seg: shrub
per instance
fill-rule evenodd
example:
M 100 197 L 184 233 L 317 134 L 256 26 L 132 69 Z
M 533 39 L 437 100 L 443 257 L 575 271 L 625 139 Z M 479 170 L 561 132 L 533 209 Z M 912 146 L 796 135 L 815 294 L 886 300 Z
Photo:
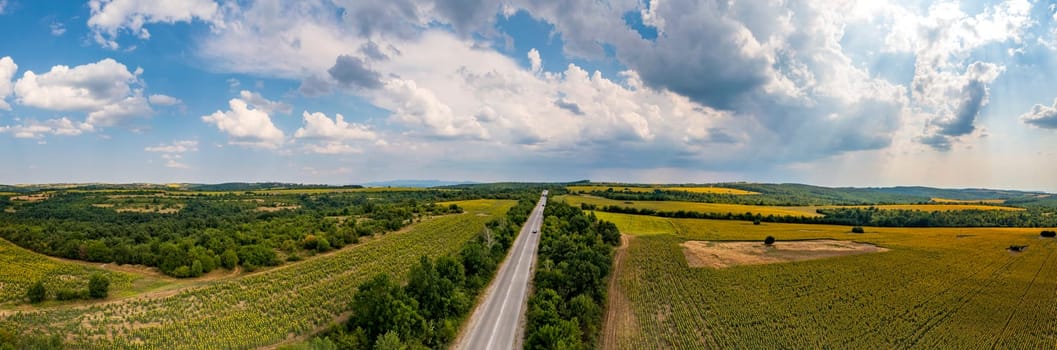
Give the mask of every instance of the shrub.
M 107 297 L 109 289 L 110 282 L 109 278 L 99 273 L 94 273 L 89 277 L 88 295 L 93 298 L 98 299 L 102 299 Z
M 46 296 L 46 290 L 42 281 L 36 281 L 27 291 L 27 296 L 31 303 L 39 303 L 45 300 Z
M 759 218 L 754 218 L 753 223 L 755 225 L 760 225 L 761 223 L 761 219 Z
M 1056 236 L 1057 236 L 1057 232 L 1053 231 L 1045 231 L 1045 230 L 1041 232 L 1041 236 L 1043 237 L 1052 238 Z
M 858 233 L 860 234 L 865 232 L 862 226 L 854 226 L 851 231 L 853 233 Z
M 62 301 L 70 300 L 83 299 L 85 295 L 84 291 L 79 290 L 67 289 L 61 289 L 56 292 L 56 299 Z
M 764 241 L 764 244 L 769 246 L 773 244 L 775 242 L 775 238 L 772 236 L 767 236 Z

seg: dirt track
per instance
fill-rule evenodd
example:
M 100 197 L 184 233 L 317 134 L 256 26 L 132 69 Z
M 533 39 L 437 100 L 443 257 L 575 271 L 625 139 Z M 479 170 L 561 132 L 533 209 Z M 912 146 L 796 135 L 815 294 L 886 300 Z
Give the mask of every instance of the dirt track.
M 621 246 L 615 250 L 613 266 L 608 286 L 608 296 L 605 319 L 603 327 L 603 335 L 600 344 L 601 349 L 618 349 L 620 336 L 629 334 L 634 331 L 635 319 L 626 297 L 622 294 L 618 285 L 618 279 L 623 270 L 628 247 L 634 237 L 621 234 Z

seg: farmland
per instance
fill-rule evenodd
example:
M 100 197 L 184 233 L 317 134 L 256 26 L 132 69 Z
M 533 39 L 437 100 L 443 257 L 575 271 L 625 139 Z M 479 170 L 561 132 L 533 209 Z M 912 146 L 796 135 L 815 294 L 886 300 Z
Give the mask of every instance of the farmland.
M 452 253 L 478 232 L 490 218 L 501 215 L 513 205 L 513 201 L 476 200 L 451 203 L 463 207 L 467 212 L 428 219 L 399 232 L 390 233 L 347 248 L 269 270 L 174 291 L 92 305 L 48 308 L 10 313 L 0 316 L 0 330 L 26 335 L 63 334 L 68 346 L 87 349 L 140 348 L 190 349 L 195 348 L 243 348 L 264 346 L 295 339 L 295 337 L 317 331 L 339 317 L 349 304 L 356 286 L 372 275 L 382 272 L 402 276 L 421 255 L 433 257 Z
M 610 300 L 624 300 L 611 308 L 628 314 L 609 318 L 605 349 L 677 348 L 751 348 L 1050 348 L 1057 342 L 1057 310 L 1053 306 L 1057 301 L 1057 241 L 1039 238 L 1039 228 L 868 228 L 864 234 L 851 234 L 848 226 L 787 224 L 754 225 L 750 222 L 663 218 L 596 212 L 599 219 L 611 221 L 632 238 L 613 284 Z M 820 239 L 853 240 L 887 248 L 887 252 L 776 264 L 735 266 L 723 269 L 689 268 L 680 245 L 687 241 L 760 241 L 768 235 L 776 237 L 780 246 L 783 240 Z M 1022 253 L 1008 252 L 1009 245 L 1028 245 Z
M 88 276 L 92 273 L 97 272 L 105 274 L 110 279 L 112 293 L 119 296 L 134 293 L 146 287 L 164 284 L 164 280 L 132 273 L 108 271 L 97 267 L 93 267 L 88 263 L 69 262 L 51 258 L 35 253 L 14 245 L 5 240 L 0 239 L 0 276 L 0 306 L 8 307 L 14 302 L 19 302 L 25 298 L 27 287 L 39 280 L 45 280 L 46 289 L 53 292 L 62 289 L 82 289 L 87 286 Z
M 558 196 L 555 200 L 563 200 L 572 205 L 578 206 L 583 203 L 599 206 L 610 206 L 629 207 L 639 209 L 648 209 L 667 212 L 686 211 L 720 214 L 741 214 L 749 212 L 762 215 L 816 217 L 821 215 L 816 213 L 814 207 L 793 207 L 771 206 L 761 206 L 737 204 L 666 201 L 622 201 L 590 196 Z
M 579 186 L 567 186 L 568 191 L 576 193 L 587 193 L 599 191 L 606 191 L 610 189 L 621 192 L 642 193 L 646 193 L 653 192 L 657 190 L 709 194 L 746 195 L 760 194 L 755 192 L 731 188 L 707 186 L 688 186 L 684 187 L 670 186 L 641 187 L 631 186 L 622 186 L 616 185 L 612 186 L 596 185 L 583 185 Z

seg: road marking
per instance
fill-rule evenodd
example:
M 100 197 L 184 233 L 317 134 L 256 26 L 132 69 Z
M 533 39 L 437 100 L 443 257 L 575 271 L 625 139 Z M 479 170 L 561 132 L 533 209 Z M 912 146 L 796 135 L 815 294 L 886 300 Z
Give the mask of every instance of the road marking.
M 508 283 L 507 287 L 507 291 L 502 304 L 494 326 L 491 332 L 486 348 L 491 349 L 499 326 L 502 322 L 502 317 L 509 300 L 510 294 L 513 288 Z M 518 251 L 518 257 L 513 260 L 517 260 L 517 265 L 511 278 L 511 283 L 515 279 L 521 269 L 521 261 L 524 255 L 524 247 L 528 246 L 525 243 L 528 237 L 525 237 L 526 239 L 521 240 L 522 245 Z

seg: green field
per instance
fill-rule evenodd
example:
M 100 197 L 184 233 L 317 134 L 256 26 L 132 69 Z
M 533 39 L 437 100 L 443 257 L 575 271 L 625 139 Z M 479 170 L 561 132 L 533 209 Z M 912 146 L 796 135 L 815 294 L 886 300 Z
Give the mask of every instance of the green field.
M 609 306 L 619 316 L 609 319 L 604 349 L 784 348 L 851 348 L 874 349 L 905 348 L 1053 348 L 1057 341 L 1057 240 L 1039 238 L 1039 228 L 868 228 L 866 234 L 851 234 L 847 226 L 782 224 L 648 217 L 598 212 L 598 218 L 615 222 L 631 238 L 610 293 Z M 687 240 L 761 240 L 770 234 L 781 240 L 826 238 L 867 242 L 891 249 L 887 252 L 780 264 L 735 266 L 727 269 L 689 268 L 679 244 Z M 1023 253 L 1012 253 L 1005 248 L 1013 244 L 1029 246 Z
M 54 292 L 60 289 L 86 289 L 90 273 L 99 272 L 108 276 L 111 282 L 110 289 L 112 296 L 123 296 L 163 282 L 157 279 L 130 273 L 109 271 L 95 267 L 90 267 L 88 263 L 80 263 L 61 261 L 19 247 L 0 238 L 0 289 L 0 307 L 9 307 L 13 304 L 18 304 L 24 301 L 28 287 L 39 280 L 44 280 L 49 299 L 54 299 Z
M 606 191 L 610 189 L 619 192 L 646 193 L 652 192 L 656 190 L 669 191 L 678 191 L 694 193 L 711 194 L 748 195 L 758 194 L 760 193 L 731 188 L 706 186 L 687 186 L 683 187 L 677 186 L 661 186 L 645 187 L 627 186 L 585 185 L 579 186 L 566 186 L 567 190 L 576 193 L 585 193 L 597 191 Z
M 823 216 L 815 212 L 816 207 L 768 206 L 763 206 L 736 204 L 691 202 L 669 201 L 623 201 L 591 196 L 556 196 L 555 200 L 563 200 L 572 205 L 578 206 L 582 203 L 592 204 L 598 206 L 607 206 L 612 205 L 622 207 L 630 207 L 638 209 L 650 209 L 658 211 L 675 212 L 680 210 L 706 213 L 727 214 L 742 214 L 749 212 L 762 215 L 815 217 Z
M 389 234 L 334 252 L 262 272 L 176 291 L 151 294 L 108 303 L 74 307 L 58 307 L 26 312 L 0 313 L 0 329 L 19 334 L 62 334 L 69 347 L 92 349 L 138 348 L 189 349 L 198 348 L 248 348 L 272 345 L 317 331 L 334 321 L 348 306 L 357 285 L 379 272 L 402 277 L 421 254 L 433 257 L 453 253 L 478 232 L 489 219 L 503 215 L 515 202 L 509 201 L 478 200 L 457 202 L 467 213 L 438 217 L 415 225 L 407 230 Z

